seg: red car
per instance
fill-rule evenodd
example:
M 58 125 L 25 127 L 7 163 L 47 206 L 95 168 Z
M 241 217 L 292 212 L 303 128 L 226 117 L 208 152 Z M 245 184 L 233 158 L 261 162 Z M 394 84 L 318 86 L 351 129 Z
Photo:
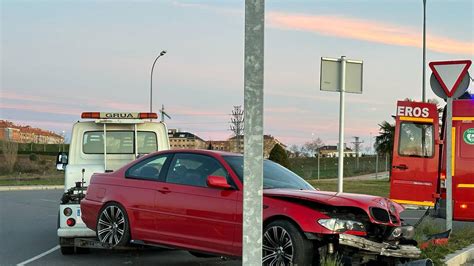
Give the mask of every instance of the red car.
M 98 240 L 114 246 L 126 245 L 130 242 L 166 246 L 188 250 L 195 254 L 213 254 L 230 257 L 240 257 L 242 252 L 242 238 L 243 156 L 238 154 L 201 150 L 161 151 L 142 157 L 114 172 L 93 174 L 85 199 L 81 201 L 82 218 L 86 225 L 97 232 Z M 336 252 L 347 261 L 358 263 L 374 260 L 405 260 L 419 257 L 420 253 L 413 240 L 414 227 L 402 225 L 399 215 L 404 207 L 385 198 L 366 195 L 318 191 L 299 176 L 276 163 L 266 160 L 264 164 L 264 206 L 263 265 L 307 265 L 318 264 L 320 258 Z

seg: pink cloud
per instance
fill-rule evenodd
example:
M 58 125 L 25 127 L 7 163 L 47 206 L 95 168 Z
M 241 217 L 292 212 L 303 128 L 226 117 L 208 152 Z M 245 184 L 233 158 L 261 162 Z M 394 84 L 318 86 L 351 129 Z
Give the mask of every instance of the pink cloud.
M 317 15 L 295 14 L 279 12 L 268 12 L 267 17 L 268 25 L 274 28 L 290 30 L 296 30 L 343 38 L 353 39 L 399 46 L 406 46 L 420 48 L 422 44 L 420 31 L 413 28 L 399 25 L 361 19 L 343 17 L 334 15 Z M 473 42 L 457 40 L 442 36 L 427 34 L 427 48 L 432 51 L 444 53 L 470 55 L 474 53 L 472 43 Z

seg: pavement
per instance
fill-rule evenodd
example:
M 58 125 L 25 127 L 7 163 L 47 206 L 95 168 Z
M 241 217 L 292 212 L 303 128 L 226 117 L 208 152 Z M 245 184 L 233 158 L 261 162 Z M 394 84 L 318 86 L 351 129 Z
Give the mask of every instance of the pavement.
M 175 250 L 151 249 L 127 251 L 93 250 L 87 254 L 64 256 L 60 253 L 56 232 L 57 226 L 57 217 L 59 200 L 63 190 L 50 190 L 12 191 L 0 191 L 0 240 L 0 265 L 110 265 L 223 265 L 227 266 L 242 265 L 240 260 L 224 261 L 219 258 L 197 258 L 184 251 Z

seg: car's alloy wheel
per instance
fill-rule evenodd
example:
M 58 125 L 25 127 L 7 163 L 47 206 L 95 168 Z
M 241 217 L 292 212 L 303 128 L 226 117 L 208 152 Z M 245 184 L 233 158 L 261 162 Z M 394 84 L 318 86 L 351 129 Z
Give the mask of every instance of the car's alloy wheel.
M 264 233 L 263 238 L 263 250 L 262 265 L 292 265 L 293 261 L 294 252 L 294 248 L 292 240 L 289 233 L 281 226 L 273 225 L 275 226 L 268 227 Z
M 101 242 L 110 244 L 112 246 L 116 246 L 122 243 L 122 240 L 127 237 L 128 229 L 127 219 L 124 213 L 121 208 L 113 204 L 105 207 L 102 211 L 99 217 L 97 224 L 97 236 Z

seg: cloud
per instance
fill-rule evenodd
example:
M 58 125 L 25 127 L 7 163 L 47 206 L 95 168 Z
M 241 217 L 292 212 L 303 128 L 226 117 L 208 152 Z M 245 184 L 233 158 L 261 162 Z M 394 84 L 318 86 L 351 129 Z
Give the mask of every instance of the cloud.
M 420 48 L 422 47 L 421 34 L 418 30 L 410 27 L 362 19 L 343 17 L 336 15 L 318 15 L 296 14 L 272 11 L 267 13 L 267 23 L 269 27 L 287 30 L 295 30 L 314 33 L 329 36 L 366 41 L 385 44 Z M 472 42 L 457 40 L 442 36 L 427 34 L 427 49 L 442 53 L 471 55 L 474 52 Z

